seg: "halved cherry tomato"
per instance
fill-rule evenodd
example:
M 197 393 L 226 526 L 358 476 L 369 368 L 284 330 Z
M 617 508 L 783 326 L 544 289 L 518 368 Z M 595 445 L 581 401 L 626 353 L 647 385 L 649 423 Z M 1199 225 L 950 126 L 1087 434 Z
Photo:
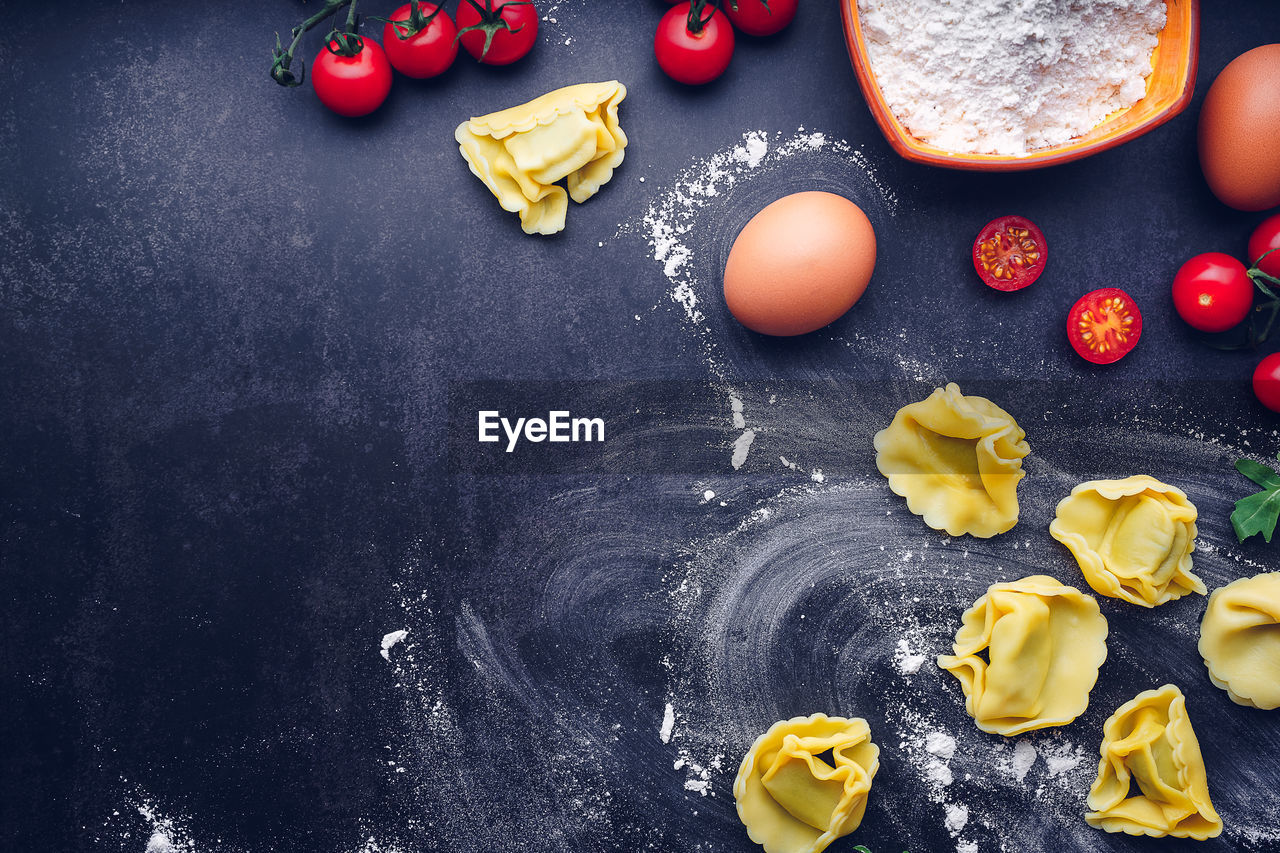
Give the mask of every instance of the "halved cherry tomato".
M 736 9 L 733 0 L 724 0 L 720 6 L 737 30 L 752 36 L 767 36 L 779 32 L 790 24 L 795 16 L 798 4 L 797 0 L 736 0 Z
M 722 12 L 713 5 L 699 1 L 700 27 L 696 33 L 690 29 L 690 2 L 683 2 L 669 9 L 662 18 L 655 35 L 654 50 L 657 61 L 662 70 L 676 81 L 690 85 L 701 85 L 716 79 L 727 69 L 733 54 L 735 40 L 732 26 Z
M 1268 218 L 1258 225 L 1250 237 L 1248 245 L 1248 258 L 1251 264 L 1256 264 L 1263 272 L 1275 277 L 1280 277 L 1280 251 L 1267 255 L 1269 251 L 1280 248 L 1280 213 Z M 1266 254 L 1265 260 L 1259 261 Z
M 1043 234 L 1035 224 L 1022 216 L 1004 216 L 989 222 L 980 232 L 973 245 L 972 255 L 975 269 L 985 284 L 999 291 L 1015 291 L 1027 287 L 1039 278 L 1047 262 L 1047 243 Z
M 321 50 L 312 68 L 312 82 L 317 95 L 323 104 L 334 112 L 347 117 L 359 117 L 373 112 L 384 102 L 389 93 L 392 81 L 391 67 L 385 53 L 379 44 L 371 38 L 350 36 L 351 40 L 359 37 L 359 51 L 353 56 L 340 55 L 336 41 Z
M 1094 364 L 1110 364 L 1124 357 L 1135 347 L 1142 334 L 1142 316 L 1133 298 L 1119 288 L 1104 288 L 1086 294 L 1077 301 L 1068 314 L 1067 329 L 1070 342 L 1079 355 Z
M 1186 262 L 1176 274 L 1172 286 L 1172 295 L 1175 308 L 1184 321 L 1198 330 L 1215 333 L 1228 330 L 1242 322 L 1252 307 L 1255 288 L 1244 265 L 1233 257 L 1222 253 L 1212 252 L 1195 256 Z
M 1273 353 L 1262 359 L 1255 370 L 1252 379 L 1253 390 L 1258 399 L 1264 406 L 1273 411 L 1280 412 L 1280 353 Z
M 383 30 L 383 46 L 391 65 L 399 72 L 413 78 L 422 79 L 438 76 L 452 65 L 457 56 L 456 25 L 440 5 L 421 1 L 417 8 L 417 20 L 414 20 L 412 4 L 405 4 L 392 13 Z

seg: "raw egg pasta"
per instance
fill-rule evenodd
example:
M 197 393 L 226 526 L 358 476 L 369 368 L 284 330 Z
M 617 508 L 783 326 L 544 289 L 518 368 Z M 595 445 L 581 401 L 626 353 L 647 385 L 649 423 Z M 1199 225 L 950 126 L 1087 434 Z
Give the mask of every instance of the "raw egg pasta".
M 1046 575 L 1035 575 L 1013 582 L 993 584 L 964 614 L 953 647 L 954 654 L 939 656 L 936 663 L 961 681 L 967 711 L 982 731 L 1008 736 L 1069 723 L 1086 710 L 1089 697 L 1107 653 L 1105 642 L 1109 629 L 1095 599 Z
M 733 787 L 738 813 L 752 840 L 764 847 L 766 853 L 819 853 L 837 838 L 851 833 L 861 823 L 874 776 L 878 769 L 879 748 L 872 742 L 867 721 L 816 714 L 778 722 L 757 738 L 742 761 Z
M 1199 650 L 1214 684 L 1227 692 L 1233 702 L 1266 710 L 1280 708 L 1280 572 L 1270 572 L 1238 580 L 1213 592 L 1202 621 Z
M 1207 588 L 1192 571 L 1192 553 L 1195 547 L 1197 510 L 1182 491 L 1143 474 L 1119 480 L 1098 480 L 1080 484 L 1057 505 L 1056 516 L 1049 529 L 1051 535 L 1070 549 L 1092 589 L 1103 595 L 1150 608 L 1193 593 L 1204 594 Z
M 1185 698 L 1178 686 L 1167 684 L 1158 689 L 1145 691 L 1120 707 L 1105 723 L 1098 776 L 1088 795 L 1087 823 L 1104 831 L 1160 837 L 1171 836 L 1203 840 L 1220 835 L 1224 826 L 1210 799 L 1207 776 L 1198 741 L 1186 710 Z
M 955 536 L 966 534 L 986 538 L 1010 530 L 1020 516 L 1016 488 L 1025 475 L 1021 461 L 1031 452 L 1024 433 L 1011 415 L 986 398 L 962 394 L 956 383 L 934 391 L 927 399 L 901 408 L 889 426 L 875 435 L 876 466 L 888 479 L 891 490 L 906 499 L 908 508 L 929 526 Z
M 569 197 L 582 204 L 611 179 L 614 169 L 623 161 L 628 140 L 618 123 L 617 106 L 627 95 L 626 87 L 617 81 L 563 87 L 522 105 L 472 119 L 459 125 L 454 136 L 472 172 L 484 182 L 505 210 L 518 213 L 525 233 L 552 234 L 564 229 Z M 569 192 L 555 182 L 565 179 Z

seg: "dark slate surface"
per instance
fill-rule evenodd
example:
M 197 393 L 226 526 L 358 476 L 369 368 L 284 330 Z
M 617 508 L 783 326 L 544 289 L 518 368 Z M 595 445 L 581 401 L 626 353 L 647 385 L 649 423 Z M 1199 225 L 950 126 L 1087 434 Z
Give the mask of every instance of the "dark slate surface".
M 942 809 L 965 803 L 979 850 L 1177 850 L 1195 845 L 1109 837 L 1082 827 L 1080 786 L 1037 797 L 1043 762 L 1020 784 L 988 783 L 1010 744 L 978 734 L 962 714 L 958 690 L 928 666 L 910 680 L 893 669 L 892 648 L 904 630 L 929 654 L 942 651 L 962 609 L 990 582 L 1042 570 L 1079 581 L 1069 557 L 1044 534 L 1055 501 L 1080 479 L 1145 471 L 1181 484 L 1202 509 L 1200 571 L 1212 587 L 1278 563 L 1261 541 L 1236 547 L 1225 517 L 1246 486 L 1229 468 L 1236 454 L 1274 452 L 1276 422 L 1247 391 L 1255 354 L 1211 351 L 1177 320 L 1164 294 L 1179 263 L 1199 250 L 1240 251 L 1257 217 L 1223 209 L 1204 188 L 1194 154 L 1195 114 L 1208 83 L 1230 58 L 1280 30 L 1280 8 L 1266 0 L 1206 2 L 1197 103 L 1172 124 L 1116 151 L 1046 172 L 993 176 L 936 171 L 898 161 L 874 129 L 848 68 L 835 4 L 808 2 L 785 36 L 743 41 L 724 80 L 694 92 L 661 77 L 648 46 L 663 3 L 557 3 L 530 58 L 503 71 L 464 59 L 437 83 L 399 81 L 376 117 L 351 122 L 326 114 L 309 91 L 283 91 L 266 80 L 267 49 L 308 7 L 277 3 L 128 3 L 8 7 L 0 57 L 0 383 L 5 767 L 0 816 L 6 849 L 146 850 L 157 826 L 182 849 L 359 851 L 461 850 L 750 850 L 729 790 L 740 753 L 773 719 L 820 710 L 866 716 L 885 752 L 864 828 L 832 849 L 953 851 Z M 881 261 L 867 298 L 833 329 L 796 342 L 762 341 L 731 324 L 714 294 L 716 269 L 736 229 L 769 198 L 808 184 L 867 192 L 861 168 L 786 162 L 700 213 L 694 234 L 705 324 L 690 326 L 634 223 L 681 170 L 756 129 L 787 133 L 802 125 L 859 146 L 900 201 L 896 215 L 877 214 Z M 896 408 L 948 379 L 989 393 L 1022 420 L 1034 448 L 1018 531 L 989 543 L 945 542 L 910 517 L 877 479 L 868 442 Z M 1093 755 L 1103 718 L 1138 691 L 1175 679 L 1187 692 L 1229 836 L 1195 849 L 1275 849 L 1280 716 L 1238 709 L 1208 683 L 1193 648 L 1199 599 L 1145 613 L 1105 600 L 1113 649 L 1088 713 L 1065 731 L 1031 738 L 1041 752 L 1068 742 Z M 631 87 L 621 115 L 633 144 L 617 177 L 553 239 L 527 238 L 460 163 L 451 130 L 465 116 L 514 104 L 561 84 L 616 77 Z M 486 394 L 498 404 L 570 405 L 607 418 L 615 442 L 554 458 L 480 456 L 470 443 L 475 401 Z M 1051 269 L 1034 289 L 1008 297 L 981 288 L 967 267 L 966 246 L 985 219 L 1013 210 L 1032 216 L 1052 240 Z M 1061 330 L 1065 309 L 1086 289 L 1124 286 L 1146 309 L 1143 345 L 1120 365 L 1096 371 L 1072 355 Z M 931 791 L 905 733 L 921 718 L 958 738 L 954 785 Z M 761 436 L 741 472 L 730 468 L 730 392 Z M 718 756 L 707 793 L 686 789 L 690 765 Z M 786 454 L 830 475 L 821 486 L 775 462 Z M 377 641 L 397 627 L 412 633 L 384 662 Z M 667 701 L 678 715 L 670 744 L 657 737 Z

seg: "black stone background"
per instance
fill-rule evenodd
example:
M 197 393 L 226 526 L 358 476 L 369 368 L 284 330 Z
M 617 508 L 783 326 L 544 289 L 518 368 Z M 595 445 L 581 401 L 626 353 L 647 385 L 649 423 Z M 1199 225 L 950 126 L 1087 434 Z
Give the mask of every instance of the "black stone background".
M 884 351 L 933 364 L 946 378 L 1024 381 L 1008 407 L 1033 411 L 1070 393 L 1091 401 L 1062 417 L 1084 480 L 1125 449 L 1089 444 L 1091 405 L 1148 408 L 1172 405 L 1207 435 L 1264 434 L 1276 421 L 1255 403 L 1246 383 L 1256 355 L 1211 351 L 1173 315 L 1166 288 L 1182 259 L 1208 249 L 1239 253 L 1258 216 L 1226 210 L 1205 189 L 1194 154 L 1195 114 L 1210 80 L 1232 57 L 1280 34 L 1280 7 L 1269 0 L 1206 1 L 1196 103 L 1174 122 L 1118 150 L 1049 171 L 998 176 L 941 171 L 900 162 L 877 133 L 852 79 L 834 3 L 805 2 L 795 26 L 774 40 L 741 39 L 730 72 L 706 89 L 685 89 L 664 79 L 651 58 L 651 34 L 665 5 L 655 0 L 557 3 L 531 57 L 509 69 L 482 68 L 465 57 L 438 82 L 400 80 L 377 115 L 352 122 L 326 113 L 309 90 L 284 91 L 266 79 L 268 46 L 311 8 L 295 2 L 128 3 L 6 4 L 0 51 L 0 579 L 4 587 L 2 846 L 14 850 L 145 850 L 149 830 L 135 808 L 144 799 L 181 820 L 196 849 L 353 851 L 371 834 L 402 850 L 751 850 L 732 812 L 731 768 L 705 800 L 686 790 L 657 734 L 666 675 L 659 663 L 673 636 L 659 590 L 689 543 L 731 528 L 788 477 L 762 449 L 738 475 L 729 468 L 728 408 L 641 235 L 619 232 L 682 168 L 757 129 L 788 132 L 802 125 L 859 145 L 900 200 L 899 214 L 879 225 L 880 265 L 866 298 L 831 330 L 794 342 L 763 341 L 732 326 L 709 290 L 702 303 L 732 380 L 750 388 L 795 379 L 838 411 L 842 394 L 873 396 L 878 418 L 920 393 Z M 618 77 L 631 88 L 621 118 L 633 143 L 615 179 L 552 240 L 525 236 L 462 165 L 451 136 L 457 121 L 572 82 Z M 450 392 L 476 379 L 598 381 L 592 399 L 622 432 L 635 425 L 638 467 L 606 469 L 594 456 L 570 457 L 559 474 L 477 476 L 445 456 L 472 414 L 448 415 Z M 543 768 L 572 719 L 547 727 L 544 712 L 568 706 L 616 721 L 603 821 L 579 820 Z M 1035 288 L 1009 298 L 980 287 L 967 267 L 966 247 L 983 221 L 1013 209 L 1035 218 L 1052 240 L 1051 269 Z M 1109 284 L 1128 288 L 1146 309 L 1143 344 L 1120 365 L 1095 371 L 1071 354 L 1060 323 L 1079 293 Z M 572 489 L 598 489 L 610 529 L 629 518 L 642 533 L 608 540 L 611 559 L 642 567 L 626 583 L 579 591 L 585 603 L 560 625 L 546 622 L 545 583 L 593 528 Z M 1250 758 L 1274 796 L 1280 720 L 1234 708 L 1203 679 L 1183 687 L 1201 708 L 1211 772 Z M 897 814 L 873 807 L 857 840 L 881 850 L 954 850 L 935 808 L 914 804 L 912 777 L 885 770 L 875 783 Z M 509 697 L 475 678 L 473 618 L 487 622 L 495 659 L 519 662 L 528 695 Z M 448 700 L 459 737 L 438 744 L 415 713 L 405 671 Z M 411 621 L 420 668 L 395 672 L 376 653 L 380 636 Z M 610 381 L 681 380 L 634 415 Z M 870 475 L 866 444 L 833 445 L 809 463 Z M 1220 448 L 1198 488 L 1235 497 L 1246 489 Z M 1121 682 L 1099 699 L 1075 739 L 1086 744 L 1111 708 L 1142 688 Z M 1228 499 L 1201 503 L 1206 527 L 1229 549 Z M 711 482 L 742 511 L 707 514 L 695 498 Z M 722 246 L 758 205 L 735 208 L 706 244 Z M 1049 849 L 1019 833 L 1017 817 L 1008 823 L 1005 850 Z M 1104 838 L 1107 849 L 1181 849 L 1194 846 Z M 780 678 L 787 713 L 819 710 Z M 1237 552 L 1274 568 L 1275 550 L 1255 539 Z M 1224 815 L 1248 802 L 1247 792 L 1222 790 Z M 845 345 L 851 335 L 886 341 L 879 351 Z M 1108 606 L 1114 633 L 1133 612 Z M 1176 478 L 1180 459 L 1152 463 Z M 804 174 L 768 178 L 795 189 Z M 421 593 L 429 612 L 405 607 Z M 951 684 L 938 705 L 958 704 Z

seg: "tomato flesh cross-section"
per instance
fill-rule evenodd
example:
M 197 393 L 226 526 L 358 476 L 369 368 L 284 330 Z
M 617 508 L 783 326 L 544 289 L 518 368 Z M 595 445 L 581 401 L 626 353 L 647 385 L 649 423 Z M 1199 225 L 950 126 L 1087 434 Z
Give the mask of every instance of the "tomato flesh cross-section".
M 1116 288 L 1105 288 L 1088 293 L 1079 299 L 1069 312 L 1067 323 L 1068 336 L 1073 347 L 1079 355 L 1094 364 L 1110 364 L 1124 357 L 1135 347 L 1142 334 L 1142 316 L 1133 298 L 1123 290 Z
M 1047 258 L 1047 243 L 1043 234 L 1035 224 L 1022 216 L 1004 216 L 989 222 L 980 232 L 973 245 L 973 261 L 975 269 L 985 284 L 999 291 L 1015 291 L 1026 287 L 1036 281 L 1043 271 Z

